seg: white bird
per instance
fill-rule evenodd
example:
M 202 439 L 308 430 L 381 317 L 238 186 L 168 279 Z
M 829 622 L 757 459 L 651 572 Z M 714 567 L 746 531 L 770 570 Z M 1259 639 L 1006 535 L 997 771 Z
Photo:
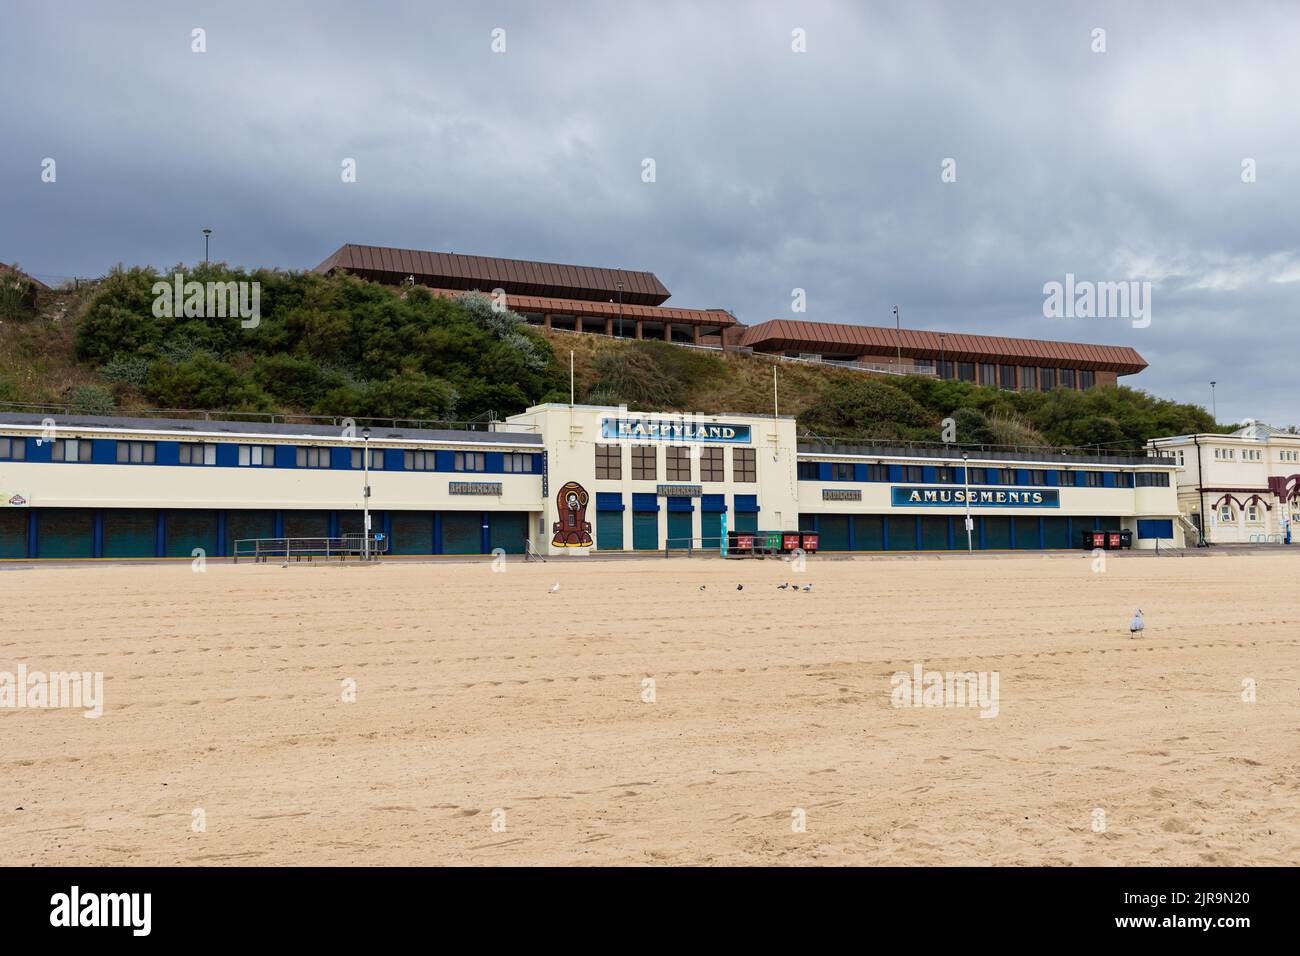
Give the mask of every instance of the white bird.
M 1135 637 L 1144 630 L 1144 621 L 1141 609 L 1137 609 L 1130 623 L 1130 631 L 1131 637 Z
M 788 582 L 778 585 L 778 589 L 783 590 L 787 590 L 790 586 Z
M 560 589 L 560 585 L 557 581 L 557 583 L 553 584 L 549 590 L 549 593 L 557 593 Z
M 805 592 L 812 592 L 812 584 L 810 583 L 804 586 L 802 590 Z

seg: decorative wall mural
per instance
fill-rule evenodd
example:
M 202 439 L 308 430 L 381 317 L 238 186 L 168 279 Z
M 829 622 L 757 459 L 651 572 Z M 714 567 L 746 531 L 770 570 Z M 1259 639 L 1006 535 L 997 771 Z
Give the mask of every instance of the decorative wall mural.
M 558 547 L 589 547 L 593 545 L 592 526 L 585 518 L 586 511 L 589 500 L 589 494 L 579 483 L 571 481 L 564 484 L 557 493 L 556 501 L 559 520 L 554 523 L 552 545 Z

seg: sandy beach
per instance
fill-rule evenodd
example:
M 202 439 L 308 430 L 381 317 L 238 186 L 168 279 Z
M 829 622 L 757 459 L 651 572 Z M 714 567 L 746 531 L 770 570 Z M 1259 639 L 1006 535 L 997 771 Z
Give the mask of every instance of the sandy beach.
M 0 840 L 4 864 L 1003 864 L 1294 864 L 1300 861 L 1300 603 L 1295 591 L 1300 555 L 1113 556 L 1100 574 L 1087 553 L 1045 556 L 810 559 L 802 572 L 781 561 L 551 559 L 547 564 L 429 563 L 339 567 L 159 564 L 6 568 L 0 572 L 0 670 L 103 672 L 103 716 L 88 720 L 79 709 L 0 708 L 6 771 L 0 779 Z M 970 706 L 894 707 L 892 675 L 931 670 L 998 674 L 996 717 Z M 1127 622 L 1140 606 L 1147 630 L 1131 640 Z M 1243 681 L 1256 681 L 1256 701 L 1243 701 Z M 814 585 L 810 592 L 777 589 L 783 581 Z

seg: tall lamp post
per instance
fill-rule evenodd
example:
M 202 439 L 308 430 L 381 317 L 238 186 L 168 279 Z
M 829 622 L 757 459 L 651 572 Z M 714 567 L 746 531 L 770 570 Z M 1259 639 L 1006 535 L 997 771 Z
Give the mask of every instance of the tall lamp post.
M 939 340 L 940 357 L 939 368 L 939 378 L 942 379 L 946 378 L 944 371 L 944 346 L 945 334 L 940 332 L 938 336 Z
M 619 338 L 623 338 L 623 284 L 621 281 L 617 283 L 619 310 L 618 333 Z
M 895 305 L 893 308 L 893 312 L 896 322 L 896 345 L 897 365 L 901 368 L 901 322 L 899 308 Z
M 963 452 L 963 477 L 965 492 L 966 515 L 965 520 L 965 524 L 968 543 L 968 553 L 973 551 L 972 535 L 973 531 L 973 520 L 971 510 L 968 457 L 968 453 Z
M 1212 412 L 1216 427 L 1218 423 L 1217 418 L 1217 402 L 1215 388 L 1218 382 L 1212 381 L 1208 384 L 1210 384 L 1212 395 Z
M 209 228 L 204 228 L 202 231 L 205 242 L 205 264 L 209 262 L 209 238 L 213 230 Z
M 367 425 L 362 431 L 363 443 L 363 466 L 364 480 L 363 503 L 363 561 L 369 561 L 370 523 L 370 517 L 369 506 L 370 490 L 368 473 L 370 460 L 368 444 L 370 436 L 370 429 Z

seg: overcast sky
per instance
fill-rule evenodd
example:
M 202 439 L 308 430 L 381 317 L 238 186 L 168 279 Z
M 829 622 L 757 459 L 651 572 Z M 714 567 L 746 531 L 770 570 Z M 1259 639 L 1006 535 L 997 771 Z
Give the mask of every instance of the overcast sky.
M 64 3 L 6 1 L 0 34 L 0 258 L 44 277 L 101 275 L 116 263 L 164 266 L 202 259 L 202 227 L 212 227 L 212 256 L 241 266 L 313 267 L 344 241 L 655 271 L 681 307 L 726 307 L 748 324 L 790 316 L 792 289 L 807 290 L 806 319 L 890 326 L 895 303 L 906 327 L 1133 345 L 1151 368 L 1123 381 L 1161 396 L 1207 405 L 1216 379 L 1219 419 L 1300 423 L 1295 387 L 1300 325 L 1300 4 L 1289 3 L 575 3 Z M 1044 318 L 1044 285 L 1070 274 L 1087 281 L 1151 281 L 1151 324 L 1142 329 L 1126 318 Z M 341 182 L 343 159 L 356 159 L 356 183 Z M 41 182 L 43 159 L 56 160 L 56 182 Z M 206 31 L 206 53 L 192 52 L 194 29 Z M 956 182 L 942 181 L 944 159 L 955 159 Z M 655 182 L 643 182 L 644 159 L 654 159 Z M 1243 160 L 1254 160 L 1255 182 L 1243 182 Z M 504 30 L 505 52 L 492 51 L 495 29 Z M 807 52 L 791 50 L 801 29 Z

